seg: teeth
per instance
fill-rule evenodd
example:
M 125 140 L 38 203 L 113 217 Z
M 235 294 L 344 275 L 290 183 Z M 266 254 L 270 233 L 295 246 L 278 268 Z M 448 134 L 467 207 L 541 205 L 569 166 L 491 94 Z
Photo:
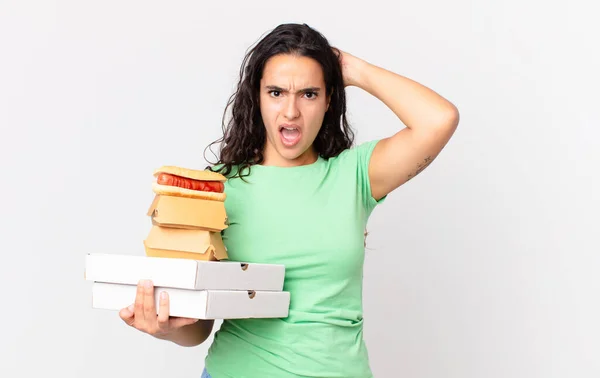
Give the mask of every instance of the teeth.
M 283 128 L 289 131 L 297 130 L 297 128 L 289 128 L 285 127 Z

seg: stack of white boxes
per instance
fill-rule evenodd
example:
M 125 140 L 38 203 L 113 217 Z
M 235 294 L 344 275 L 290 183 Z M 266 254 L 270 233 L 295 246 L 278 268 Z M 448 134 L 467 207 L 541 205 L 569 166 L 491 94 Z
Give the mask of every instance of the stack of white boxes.
M 170 316 L 200 319 L 278 318 L 288 317 L 290 294 L 283 291 L 285 270 L 284 265 L 243 263 L 224 261 L 205 261 L 186 259 L 110 254 L 87 254 L 85 280 L 93 281 L 92 292 L 92 307 L 98 309 L 119 310 L 135 303 L 138 281 L 145 279 L 153 281 L 156 308 L 158 313 L 160 291 L 166 291 L 170 296 Z

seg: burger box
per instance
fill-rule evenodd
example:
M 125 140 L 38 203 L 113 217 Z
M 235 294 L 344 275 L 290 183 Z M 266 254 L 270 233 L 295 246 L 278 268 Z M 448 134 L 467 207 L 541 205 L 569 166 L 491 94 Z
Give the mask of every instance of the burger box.
M 173 228 L 194 229 L 206 230 L 214 232 L 219 232 L 227 228 L 227 216 L 225 206 L 223 201 L 210 200 L 164 195 L 156 195 L 146 215 L 150 216 L 154 225 Z
M 185 259 L 151 257 L 135 255 L 101 254 L 87 254 L 85 265 L 85 279 L 89 281 L 120 284 L 137 285 L 140 280 L 145 279 L 151 280 L 155 286 L 192 290 L 243 290 L 266 291 L 282 291 L 284 286 L 285 266 L 276 264 L 245 263 L 225 261 L 220 262 Z
M 193 290 L 155 286 L 154 296 L 156 312 L 158 313 L 160 292 L 165 291 L 169 296 L 169 315 L 172 316 L 199 319 L 230 319 L 253 318 L 284 318 L 288 316 L 290 301 L 290 292 L 258 291 L 230 291 L 208 290 Z M 94 282 L 92 292 L 92 305 L 94 309 L 119 310 L 132 305 L 135 301 L 137 286 L 111 283 Z
M 147 237 L 143 242 L 147 256 L 152 257 L 175 258 L 210 261 L 225 260 L 228 258 L 227 252 L 220 233 L 201 229 L 186 229 L 160 226 L 153 224 Z

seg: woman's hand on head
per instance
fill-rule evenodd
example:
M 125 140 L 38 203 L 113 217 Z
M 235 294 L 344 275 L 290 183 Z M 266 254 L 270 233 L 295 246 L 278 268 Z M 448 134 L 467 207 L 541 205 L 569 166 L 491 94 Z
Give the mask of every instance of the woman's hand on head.
M 351 86 L 355 86 L 360 87 L 360 82 L 362 66 L 368 63 L 338 48 L 333 48 L 334 51 L 339 58 L 340 63 L 342 70 L 343 78 L 345 87 Z
M 152 282 L 147 280 L 138 282 L 135 303 L 126 308 L 122 309 L 119 313 L 120 318 L 127 324 L 143 332 L 160 339 L 167 339 L 182 327 L 196 323 L 198 319 L 175 317 L 169 316 L 169 300 L 167 292 L 160 292 L 158 315 L 156 309 L 154 288 Z

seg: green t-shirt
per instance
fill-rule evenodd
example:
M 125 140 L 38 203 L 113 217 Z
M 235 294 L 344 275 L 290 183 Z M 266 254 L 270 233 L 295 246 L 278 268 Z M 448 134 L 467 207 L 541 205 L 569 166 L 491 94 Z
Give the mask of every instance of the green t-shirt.
M 368 173 L 369 159 L 377 141 L 373 140 L 344 151 L 335 158 L 326 159 L 320 158 L 313 164 L 295 167 L 252 166 L 250 176 L 228 180 L 225 187 L 227 195 L 225 204 L 230 226 L 222 234 L 231 261 L 284 264 L 286 268 L 284 290 L 290 292 L 291 300 L 288 318 L 276 319 L 250 319 L 224 320 L 220 329 L 216 332 L 204 364 L 212 378 L 273 378 L 322 377 L 367 378 L 372 377 L 363 334 L 362 287 L 364 252 L 364 233 L 368 218 L 378 202 L 371 195 Z

